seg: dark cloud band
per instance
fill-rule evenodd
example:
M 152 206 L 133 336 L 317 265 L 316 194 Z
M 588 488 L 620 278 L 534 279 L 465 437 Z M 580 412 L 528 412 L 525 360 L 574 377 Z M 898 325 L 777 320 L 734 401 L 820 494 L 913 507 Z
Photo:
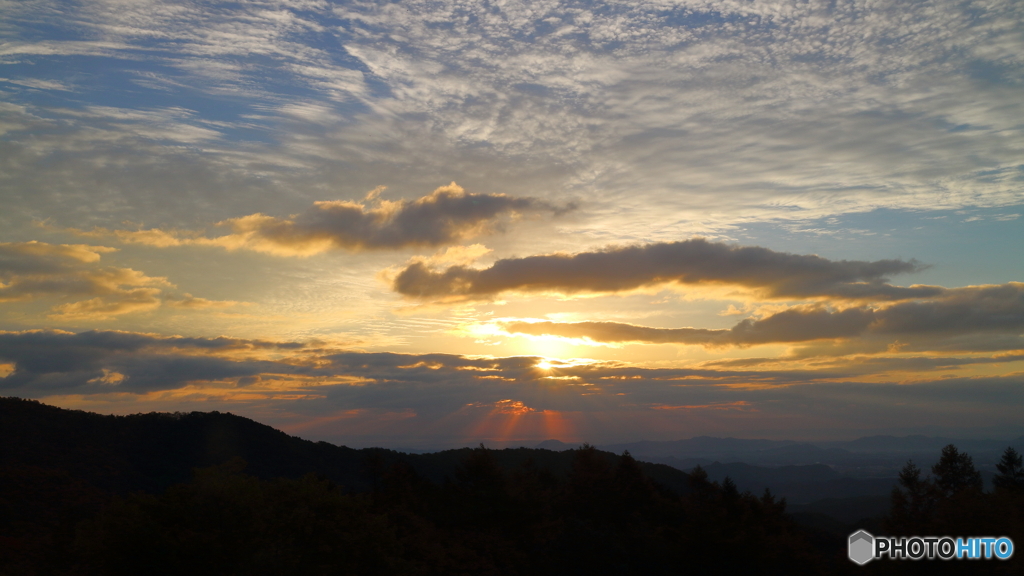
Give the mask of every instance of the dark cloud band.
M 1003 285 L 969 287 L 943 290 L 941 298 L 922 301 L 899 302 L 881 308 L 859 307 L 836 310 L 820 307 L 798 307 L 779 312 L 760 319 L 745 319 L 729 329 L 714 330 L 691 328 L 654 328 L 614 322 L 504 322 L 499 325 L 507 332 L 534 335 L 549 335 L 608 343 L 632 342 L 694 344 L 708 346 L 738 346 L 877 336 L 920 337 L 934 339 L 985 333 L 1008 334 L 1014 336 L 1024 333 L 1024 283 L 1008 283 Z M 1020 345 L 1015 338 L 1011 345 Z
M 618 292 L 667 283 L 690 285 L 712 284 L 741 286 L 763 292 L 767 298 L 829 298 L 894 300 L 932 296 L 941 292 L 942 288 L 923 286 L 906 288 L 889 285 L 885 276 L 918 271 L 923 267 L 915 261 L 887 260 L 873 261 L 833 261 L 814 255 L 798 255 L 773 251 L 763 247 L 741 247 L 699 239 L 614 248 L 594 252 L 544 255 L 499 260 L 487 269 L 476 269 L 459 265 L 435 272 L 422 262 L 411 263 L 393 279 L 393 289 L 406 296 L 417 298 L 485 298 L 507 291 L 536 292 L 552 291 L 566 293 L 593 292 Z
M 383 426 L 391 440 L 480 433 L 482 423 L 507 424 L 506 418 L 532 418 L 521 432 L 549 436 L 561 424 L 571 424 L 586 436 L 608 434 L 607 422 L 626 422 L 630 429 L 652 433 L 684 423 L 670 411 L 701 412 L 701 426 L 711 418 L 743 417 L 753 429 L 775 419 L 831 428 L 843 420 L 852 426 L 906 422 L 911 415 L 924 424 L 955 414 L 977 414 L 974 423 L 1015 422 L 1022 402 L 1020 374 L 986 378 L 949 378 L 952 368 L 1021 360 L 1022 356 L 877 358 L 854 362 L 796 363 L 791 370 L 779 365 L 735 367 L 707 362 L 695 367 L 637 367 L 615 362 L 581 363 L 529 357 L 468 357 L 459 355 L 340 352 L 285 342 L 278 343 L 222 338 L 164 338 L 138 333 L 32 331 L 18 333 L 0 332 L 0 392 L 31 398 L 84 398 L 83 402 L 115 403 L 118 411 L 153 398 L 180 398 L 182 407 L 256 412 L 286 424 L 302 413 L 310 425 L 323 426 L 341 442 Z M 902 382 L 908 374 L 916 380 L 912 385 Z

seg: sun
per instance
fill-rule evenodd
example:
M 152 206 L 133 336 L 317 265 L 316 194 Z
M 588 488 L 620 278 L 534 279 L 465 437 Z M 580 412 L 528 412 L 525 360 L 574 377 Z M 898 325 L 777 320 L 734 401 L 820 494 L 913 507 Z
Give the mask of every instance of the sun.
M 548 360 L 544 359 L 539 362 L 535 365 L 536 368 L 547 371 L 551 369 L 553 366 Z

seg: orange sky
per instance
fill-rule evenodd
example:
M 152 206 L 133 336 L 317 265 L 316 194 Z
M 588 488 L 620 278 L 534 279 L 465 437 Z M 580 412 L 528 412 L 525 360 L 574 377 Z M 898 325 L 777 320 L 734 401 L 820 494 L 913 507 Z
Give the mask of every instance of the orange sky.
M 359 446 L 443 447 L 475 443 L 620 442 L 708 435 L 810 439 L 886 433 L 1019 436 L 1024 384 L 1024 201 L 1020 22 L 1024 4 L 999 0 L 965 14 L 962 4 L 785 2 L 505 3 L 493 10 L 451 2 L 341 3 L 270 2 L 214 8 L 161 2 L 31 0 L 4 8 L 0 68 L 0 393 L 106 413 L 187 410 L 233 411 L 306 437 Z

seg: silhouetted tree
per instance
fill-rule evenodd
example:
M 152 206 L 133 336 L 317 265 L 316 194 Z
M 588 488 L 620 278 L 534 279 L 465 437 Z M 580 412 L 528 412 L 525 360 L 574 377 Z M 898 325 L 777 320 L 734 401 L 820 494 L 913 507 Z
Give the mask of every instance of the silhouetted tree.
M 773 514 L 780 515 L 784 513 L 787 505 L 786 497 L 777 500 L 769 488 L 766 487 L 765 490 L 760 499 L 761 508 L 767 512 Z
M 738 489 L 734 481 L 727 475 L 722 482 L 723 496 L 726 501 L 733 501 L 737 499 L 739 495 Z
M 488 449 L 481 443 L 477 449 L 476 447 L 456 470 L 455 475 L 458 481 L 470 491 L 493 499 L 505 491 L 505 477 L 503 472 Z
M 379 491 L 381 479 L 385 470 L 385 465 L 383 457 L 379 451 L 371 451 L 364 457 L 363 468 L 366 475 L 370 478 L 372 491 L 375 495 Z
M 993 484 L 997 489 L 1014 490 L 1024 490 L 1024 468 L 1022 468 L 1022 456 L 1016 452 L 1013 447 L 1007 447 L 1000 462 L 996 464 L 999 473 L 993 479 Z
M 702 466 L 698 465 L 690 471 L 688 483 L 692 494 L 697 501 L 702 501 L 707 499 L 709 494 L 713 491 L 716 485 L 711 483 L 708 473 Z
M 899 487 L 894 487 L 891 494 L 891 503 L 890 512 L 887 522 L 889 529 L 899 533 L 913 533 L 929 520 L 933 512 L 935 501 L 935 489 L 933 484 L 927 480 L 921 478 L 921 470 L 909 459 L 899 474 Z
M 639 507 L 650 503 L 654 495 L 650 481 L 644 474 L 638 462 L 632 457 L 628 451 L 624 451 L 620 458 L 614 473 L 615 490 L 626 506 Z
M 980 473 L 974 467 L 972 458 L 966 453 L 960 453 L 952 443 L 943 448 L 939 462 L 932 467 L 932 472 L 935 477 L 935 485 L 942 497 L 950 497 L 966 491 L 982 491 L 983 483 Z
M 974 467 L 970 456 L 960 452 L 951 444 L 942 449 L 940 460 L 932 467 L 934 482 L 921 478 L 921 470 L 909 461 L 900 474 L 900 487 L 893 490 L 890 514 L 883 523 L 886 531 L 894 535 L 957 535 L 996 534 L 1009 536 L 1015 543 L 1024 536 L 1024 492 L 999 488 L 993 493 L 983 493 L 980 474 Z M 1020 567 L 1004 562 L 981 565 L 974 563 L 952 562 L 929 562 L 909 563 L 879 563 L 876 573 L 891 574 L 925 574 L 934 575 L 976 573 L 1003 574 L 1020 574 Z M 1001 476 L 1012 478 L 1020 469 L 1020 458 L 1013 449 L 1008 449 L 1000 465 Z
M 459 484 L 452 486 L 450 507 L 459 510 L 458 524 L 479 534 L 483 531 L 490 530 L 507 531 L 516 520 L 518 510 L 508 492 L 506 476 L 491 452 L 481 443 L 478 448 L 472 450 L 455 472 L 455 477 Z

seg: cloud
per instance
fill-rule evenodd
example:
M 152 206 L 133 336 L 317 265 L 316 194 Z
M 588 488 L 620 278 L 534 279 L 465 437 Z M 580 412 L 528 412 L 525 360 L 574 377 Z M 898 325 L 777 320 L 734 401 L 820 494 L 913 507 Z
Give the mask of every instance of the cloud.
M 332 398 L 348 398 L 354 407 L 380 409 L 455 410 L 471 402 L 519 401 L 537 410 L 579 408 L 579 397 L 593 394 L 617 404 L 615 397 L 620 391 L 649 402 L 672 405 L 691 404 L 657 400 L 659 394 L 676 397 L 674 389 L 713 386 L 782 386 L 839 380 L 892 370 L 921 371 L 978 363 L 1019 361 L 1021 355 L 962 359 L 949 358 L 881 359 L 868 367 L 840 362 L 812 365 L 799 369 L 738 369 L 721 366 L 654 368 L 604 361 L 562 361 L 529 356 L 475 357 L 452 354 L 406 354 L 386 352 L 338 351 L 309 344 L 226 338 L 166 337 L 119 331 L 93 331 L 77 333 L 49 330 L 0 333 L 0 362 L 13 363 L 15 368 L 3 381 L 2 387 L 31 391 L 35 386 L 51 391 L 60 387 L 83 389 L 78 393 L 107 393 L 111 387 L 89 388 L 107 373 L 121 373 L 121 391 L 139 393 L 160 388 L 171 389 L 202 381 L 215 388 L 218 380 L 232 379 L 230 386 L 242 388 L 290 375 L 299 379 L 292 381 L 293 390 L 316 389 Z
M 92 231 L 71 230 L 77 234 L 91 236 L 114 236 L 123 242 L 162 247 L 189 245 L 219 246 L 230 250 L 245 249 L 282 256 L 306 256 L 339 249 L 354 251 L 398 249 L 408 247 L 433 247 L 456 243 L 466 238 L 504 231 L 506 224 L 525 213 L 547 211 L 558 214 L 573 207 L 557 207 L 544 201 L 527 197 L 514 198 L 501 194 L 485 194 L 467 193 L 454 182 L 416 200 L 387 201 L 379 198 L 381 187 L 371 191 L 365 199 L 372 204 L 343 201 L 320 201 L 303 213 L 284 218 L 255 214 L 226 220 L 217 224 L 232 230 L 232 234 L 216 237 L 202 237 L 195 234 L 153 229 L 134 231 L 97 229 Z M 467 254 L 482 255 L 477 248 L 467 247 L 449 255 L 447 260 L 464 260 Z
M 179 388 L 191 382 L 232 379 L 232 386 L 244 386 L 288 375 L 305 378 L 293 384 L 300 389 L 317 388 L 329 395 L 350 398 L 364 408 L 407 408 L 413 405 L 419 410 L 432 406 L 453 410 L 472 402 L 521 401 L 533 408 L 553 381 L 572 393 L 556 401 L 558 406 L 567 408 L 578 393 L 588 391 L 603 379 L 618 382 L 619 375 L 638 376 L 644 381 L 628 382 L 635 387 L 670 381 L 697 383 L 734 381 L 756 375 L 759 381 L 785 382 L 785 378 L 751 372 L 696 369 L 647 369 L 622 366 L 616 363 L 576 363 L 551 360 L 544 369 L 539 366 L 540 358 L 527 356 L 499 357 L 472 357 L 449 354 L 406 354 L 383 352 L 334 351 L 300 343 L 220 338 L 167 337 L 120 331 L 92 331 L 77 333 L 51 330 L 0 333 L 0 362 L 14 363 L 14 371 L 0 382 L 0 387 L 25 391 L 75 389 L 80 393 L 107 393 L 113 391 L 109 382 L 97 388 L 107 373 L 121 374 L 117 389 L 138 394 L 150 390 Z M 347 385 L 331 386 L 330 378 L 344 378 Z
M 0 60 L 11 68 L 0 109 L 4 151 L 0 158 L 5 204 L 0 225 L 15 240 L 30 216 L 49 217 L 62 226 L 103 226 L 95 236 L 160 247 L 199 245 L 291 255 L 337 250 L 443 249 L 483 234 L 499 232 L 519 215 L 551 211 L 561 197 L 586 196 L 588 210 L 554 234 L 518 235 L 516 244 L 492 245 L 503 259 L 493 266 L 472 263 L 483 249 L 453 249 L 411 262 L 391 279 L 399 293 L 426 300 L 491 299 L 505 292 L 616 293 L 662 286 L 721 286 L 754 298 L 805 301 L 721 330 L 651 328 L 615 323 L 542 326 L 617 341 L 792 343 L 791 367 L 817 351 L 874 354 L 1022 348 L 1014 286 L 958 288 L 892 286 L 887 279 L 920 269 L 914 261 L 844 262 L 714 245 L 704 251 L 676 240 L 694 234 L 757 233 L 780 223 L 889 208 L 919 210 L 1004 206 L 995 220 L 1016 217 L 1021 200 L 1022 37 L 1023 3 L 1014 0 L 755 3 L 729 0 L 559 3 L 469 3 L 452 0 L 338 3 L 304 0 L 212 5 L 202 3 L 29 0 L 5 4 Z M 611 366 L 554 373 L 580 380 L 547 380 L 509 359 L 496 368 L 476 358 L 395 356 L 376 366 L 364 354 L 334 368 L 372 386 L 329 385 L 330 406 L 394 406 L 395 412 L 510 401 L 542 411 L 572 404 L 556 394 L 578 390 L 577 406 L 595 410 L 584 390 L 600 387 L 668 406 L 705 407 L 754 400 L 700 385 L 758 383 L 756 373 L 718 369 L 672 381 L 666 372 L 635 372 L 613 389 Z M 110 264 L 109 248 L 38 246 L 1 252 L 0 296 L 11 302 L 43 301 L 59 319 L 89 320 L 151 309 L 209 310 L 230 304 L 177 292 L 170 280 Z M 307 290 L 288 278 L 252 271 L 271 293 L 366 306 L 372 274 L 352 267 L 345 272 L 362 279 L 354 291 L 324 280 L 328 274 L 303 274 Z M 175 371 L 168 350 L 130 362 L 121 356 L 84 380 L 109 392 Z M 412 210 L 425 190 L 456 179 L 494 209 L 476 218 L 462 209 Z M 307 384 L 331 376 L 282 366 L 204 365 L 186 357 L 192 374 L 268 372 L 238 377 L 237 391 L 265 390 L 273 368 Z M 311 202 L 323 198 L 351 198 L 383 181 L 410 201 Z M 363 312 L 346 326 L 397 326 L 396 320 Z M 149 230 L 116 230 L 125 219 L 158 226 Z M 592 246 L 641 241 L 651 245 L 593 251 Z M 889 225 L 874 215 L 863 219 L 880 236 Z M 979 381 L 963 379 L 958 390 L 966 398 Z M 794 373 L 771 382 L 807 382 Z M 619 309 L 609 319 L 640 320 Z M 222 221 L 220 232 L 193 232 Z M 408 210 L 409 223 L 387 221 Z M 92 71 L 67 78 L 66 69 Z M 311 310 L 291 303 L 289 313 Z
M 427 258 L 418 258 L 424 263 L 431 266 L 452 265 L 450 264 L 464 265 L 469 264 L 494 251 L 481 244 L 475 244 L 466 246 L 452 246 L 436 253 Z
M 0 78 L 0 82 L 4 82 L 18 85 L 40 90 L 50 90 L 69 91 L 72 90 L 62 83 L 61 82 L 31 79 L 16 79 Z
M 778 425 L 789 432 L 797 427 L 822 431 L 841 426 L 859 430 L 943 424 L 955 413 L 961 425 L 1014 425 L 1024 402 L 1019 372 L 996 377 L 967 377 L 961 370 L 988 364 L 1022 362 L 1022 354 L 976 357 L 858 358 L 729 367 L 726 363 L 670 368 L 632 366 L 618 362 L 542 360 L 538 357 L 473 357 L 450 354 L 409 354 L 342 351 L 312 343 L 260 341 L 228 338 L 185 338 L 112 331 L 68 332 L 44 330 L 0 333 L 0 390 L 9 395 L 58 400 L 67 405 L 100 407 L 121 413 L 147 406 L 229 411 L 262 415 L 260 419 L 344 443 L 385 441 L 450 442 L 459 437 L 474 441 L 502 435 L 502 427 L 535 441 L 572 434 L 582 440 L 612 440 L 625 431 L 644 437 L 668 437 L 729 429 L 752 433 Z M 379 440 L 359 439 L 375 430 Z M 677 418 L 680 411 L 699 419 Z
M 55 245 L 34 241 L 18 243 L 0 243 L 0 269 L 9 274 L 42 273 L 52 272 L 62 269 L 68 261 L 91 263 L 99 261 L 101 254 L 116 251 L 116 249 L 107 247 L 82 245 Z
M 228 308 L 249 303 L 234 301 L 220 301 L 192 296 L 191 294 L 185 293 L 181 298 L 177 299 L 169 298 L 165 299 L 165 304 L 172 307 L 178 308 L 198 310 L 203 309 L 211 309 Z
M 853 308 L 837 312 L 812 308 L 808 309 L 794 308 L 758 320 L 748 319 L 742 321 L 730 329 L 654 328 L 614 322 L 587 322 L 569 323 L 547 322 L 503 322 L 498 325 L 507 332 L 536 335 L 550 335 L 580 339 L 585 338 L 596 342 L 619 343 L 627 342 L 697 344 L 710 347 L 733 346 L 747 346 L 759 344 L 801 342 L 812 340 L 856 337 L 863 333 L 874 319 L 871 310 Z
M 156 310 L 166 301 L 177 307 L 191 308 L 234 305 L 238 303 L 196 299 L 188 295 L 180 297 L 174 295 L 174 286 L 165 277 L 152 277 L 134 269 L 100 265 L 101 254 L 117 251 L 110 247 L 81 245 L 60 245 L 32 241 L 0 244 L 0 303 L 21 302 L 47 297 L 70 298 L 86 298 L 54 305 L 49 318 L 63 320 L 101 320 L 129 313 Z
M 748 288 L 764 298 L 817 298 L 895 300 L 941 294 L 942 288 L 925 286 L 900 287 L 887 284 L 887 275 L 919 271 L 923 267 L 915 261 L 887 260 L 873 261 L 832 261 L 818 256 L 783 253 L 759 247 L 741 247 L 698 238 L 684 241 L 611 248 L 594 252 L 543 255 L 499 260 L 485 270 L 459 265 L 433 272 L 424 262 L 413 262 L 394 276 L 392 286 L 395 291 L 409 297 L 425 299 L 485 299 L 504 292 L 612 293 L 659 285 L 721 285 Z
M 950 335 L 977 332 L 1002 332 L 1014 334 L 1024 333 L 1024 282 L 1011 282 L 1004 284 L 966 287 L 946 290 L 942 298 L 921 301 L 905 302 L 880 310 L 873 330 L 881 334 L 913 334 L 926 333 Z
M 753 410 L 750 402 L 744 401 L 737 401 L 733 402 L 723 402 L 701 405 L 683 405 L 679 406 L 659 405 L 652 406 L 652 409 L 659 410 Z
M 902 339 L 901 346 L 916 350 L 950 348 L 962 350 L 1017 349 L 1024 343 L 1018 336 L 1024 335 L 1024 283 L 1012 282 L 1006 284 L 943 289 L 938 298 L 916 301 L 905 301 L 877 306 L 856 306 L 839 310 L 821 306 L 797 306 L 756 319 L 744 319 L 729 329 L 657 328 L 614 322 L 599 322 L 501 321 L 496 324 L 509 334 L 547 335 L 605 343 L 669 343 L 701 345 L 711 347 L 803 342 L 832 339 L 883 338 L 890 344 L 893 336 Z M 976 337 L 985 334 L 1002 334 L 1011 337 L 994 349 L 992 339 Z M 885 345 L 874 347 L 886 351 Z
M 250 202 L 261 195 L 281 197 L 280 190 L 315 199 L 328 185 L 404 180 L 445 175 L 465 184 L 502 180 L 503 191 L 546 190 L 587 194 L 603 209 L 586 225 L 590 233 L 615 228 L 621 237 L 678 238 L 678 228 L 721 230 L 752 218 L 807 219 L 879 208 L 955 209 L 963 206 L 1008 206 L 1023 199 L 1018 167 L 1023 135 L 1016 128 L 1021 114 L 1021 37 L 1006 24 L 1021 21 L 1020 2 L 995 0 L 979 6 L 948 0 L 908 5 L 890 0 L 869 3 L 766 4 L 762 7 L 732 1 L 503 5 L 498 8 L 455 1 L 412 0 L 400 3 L 266 2 L 219 7 L 114 1 L 69 4 L 58 0 L 7 3 L 3 60 L 33 74 L 19 82 L 53 83 L 71 61 L 103 73 L 74 79 L 73 92 L 53 92 L 45 99 L 35 89 L 10 94 L 36 116 L 7 140 L 14 160 L 3 171 L 12 178 L 5 183 L 37 207 L 58 197 L 99 220 L 110 215 L 92 202 L 99 194 L 119 203 L 134 221 L 147 217 L 154 202 L 176 205 L 174 226 L 194 226 L 195 195 L 228 203 L 221 191 L 232 191 L 250 210 L 268 213 L 282 205 L 265 197 L 257 209 Z M 190 102 L 194 116 L 124 117 L 121 120 L 82 117 L 78 122 L 62 114 L 70 109 L 116 100 L 127 110 L 153 111 L 154 102 Z M 637 210 L 620 210 L 619 195 L 629 193 Z
M 62 320 L 101 320 L 128 313 L 150 311 L 160 307 L 161 301 L 159 296 L 162 292 L 158 289 L 140 289 L 122 290 L 117 292 L 114 299 L 95 298 L 78 302 L 56 305 L 50 318 Z
M 113 252 L 111 248 L 80 245 L 55 245 L 32 241 L 19 243 L 0 243 L 0 279 L 4 283 L 0 290 L 0 302 L 27 300 L 44 294 L 73 295 L 130 296 L 133 291 L 142 287 L 171 286 L 166 278 L 148 276 L 143 273 L 127 268 L 96 266 L 102 253 Z
M 264 373 L 294 373 L 302 371 L 300 367 L 265 360 L 237 359 L 239 355 L 255 355 L 296 351 L 303 348 L 302 344 L 291 342 L 275 342 L 226 338 L 165 337 L 121 331 L 93 331 L 74 333 L 55 330 L 35 330 L 23 332 L 0 332 L 0 361 L 13 362 L 16 368 L 6 378 L 0 379 L 0 388 L 12 390 L 38 390 L 50 392 L 71 389 L 81 389 L 87 393 L 105 393 L 117 389 L 137 392 L 182 387 L 190 381 L 249 376 Z M 111 383 L 109 374 L 120 374 L 116 382 Z
M 575 339 L 585 339 L 605 343 L 620 343 L 631 342 L 654 343 L 708 344 L 722 340 L 729 330 L 721 330 L 689 328 L 668 329 L 647 327 L 615 322 L 582 322 L 568 323 L 543 321 L 539 322 L 517 321 L 505 321 L 497 323 L 500 328 L 510 334 L 524 334 L 538 336 L 556 336 Z

